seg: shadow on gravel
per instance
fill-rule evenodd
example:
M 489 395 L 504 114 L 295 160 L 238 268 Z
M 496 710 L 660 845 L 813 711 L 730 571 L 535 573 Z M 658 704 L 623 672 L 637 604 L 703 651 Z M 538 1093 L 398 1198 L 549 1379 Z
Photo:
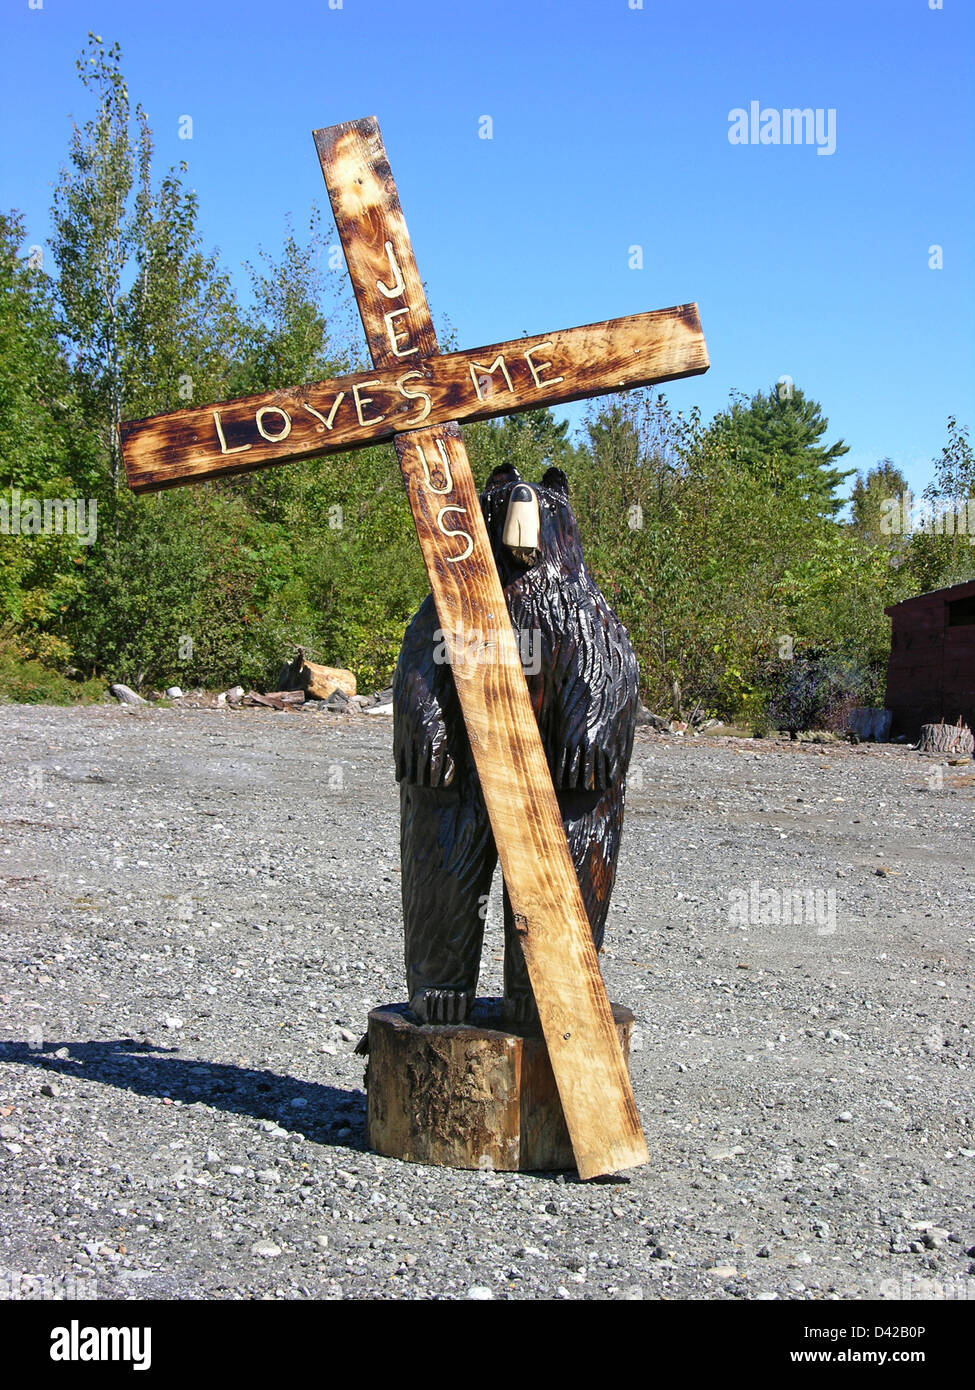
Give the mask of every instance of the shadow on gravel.
M 167 1050 L 128 1037 L 106 1041 L 33 1043 L 0 1039 L 0 1060 L 31 1065 L 50 1073 L 104 1083 L 147 1096 L 190 1104 L 197 1103 L 271 1121 L 314 1142 L 352 1149 L 364 1148 L 366 1094 L 301 1080 L 267 1070 L 248 1069 L 232 1065 L 195 1061 L 170 1055 L 177 1049 Z

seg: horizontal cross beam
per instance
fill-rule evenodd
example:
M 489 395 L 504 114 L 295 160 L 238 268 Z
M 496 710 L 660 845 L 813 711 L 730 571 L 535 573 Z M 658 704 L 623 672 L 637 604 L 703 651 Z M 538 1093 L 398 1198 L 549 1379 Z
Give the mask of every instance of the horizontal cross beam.
M 417 347 L 408 347 L 399 322 L 387 316 L 387 366 L 324 381 L 122 423 L 123 454 L 129 486 L 138 494 L 385 442 L 401 432 L 455 421 L 472 422 L 702 373 L 708 369 L 708 355 L 695 303 L 457 352 L 420 356 Z

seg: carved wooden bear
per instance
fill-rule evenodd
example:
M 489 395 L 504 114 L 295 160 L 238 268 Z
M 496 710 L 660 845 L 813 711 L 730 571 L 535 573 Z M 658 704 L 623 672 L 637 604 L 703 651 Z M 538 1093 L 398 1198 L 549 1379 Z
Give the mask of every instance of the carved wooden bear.
M 596 948 L 600 948 L 615 875 L 624 808 L 625 776 L 631 754 L 638 701 L 638 666 L 628 635 L 585 568 L 577 523 L 569 505 L 567 476 L 558 468 L 548 468 L 539 486 L 524 481 L 511 465 L 494 470 L 480 499 L 512 626 L 519 641 L 531 697 Z M 411 1009 L 423 1022 L 462 1022 L 474 1001 L 487 905 L 497 854 L 432 597 L 428 596 L 407 628 L 394 679 L 394 755 L 401 796 L 401 857 L 407 981 Z M 504 894 L 504 990 L 508 1016 L 521 1023 L 535 1019 L 534 1001 L 506 890 Z

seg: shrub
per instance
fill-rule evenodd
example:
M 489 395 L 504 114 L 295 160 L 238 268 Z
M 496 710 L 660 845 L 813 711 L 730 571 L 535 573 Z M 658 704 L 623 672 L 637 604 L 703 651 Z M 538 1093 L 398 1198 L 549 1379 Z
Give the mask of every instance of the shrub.
M 872 695 L 872 676 L 859 663 L 839 655 L 810 651 L 796 656 L 791 660 L 777 660 L 766 663 L 764 678 L 769 692 L 768 719 L 771 726 L 787 731 L 794 737 L 801 731 L 816 730 L 838 731 L 844 727 L 851 708 L 869 701 Z
M 68 705 L 74 703 L 91 703 L 104 697 L 106 689 L 105 683 L 99 679 L 81 680 L 71 679 L 60 670 L 46 664 L 31 654 L 10 634 L 0 635 L 0 702 L 9 703 Z

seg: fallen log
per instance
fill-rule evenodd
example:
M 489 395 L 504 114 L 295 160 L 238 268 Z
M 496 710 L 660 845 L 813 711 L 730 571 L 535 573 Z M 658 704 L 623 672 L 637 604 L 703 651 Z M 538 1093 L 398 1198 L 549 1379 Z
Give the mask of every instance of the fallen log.
M 293 660 L 282 667 L 278 682 L 279 692 L 294 691 L 303 691 L 307 698 L 326 700 L 338 689 L 349 698 L 357 693 L 357 684 L 355 674 L 343 668 L 334 668 L 307 661 L 303 649 L 299 647 Z
M 241 703 L 245 705 L 254 705 L 271 708 L 279 711 L 291 708 L 299 708 L 304 702 L 304 693 L 300 691 L 278 691 L 264 695 L 252 690 L 245 695 Z

